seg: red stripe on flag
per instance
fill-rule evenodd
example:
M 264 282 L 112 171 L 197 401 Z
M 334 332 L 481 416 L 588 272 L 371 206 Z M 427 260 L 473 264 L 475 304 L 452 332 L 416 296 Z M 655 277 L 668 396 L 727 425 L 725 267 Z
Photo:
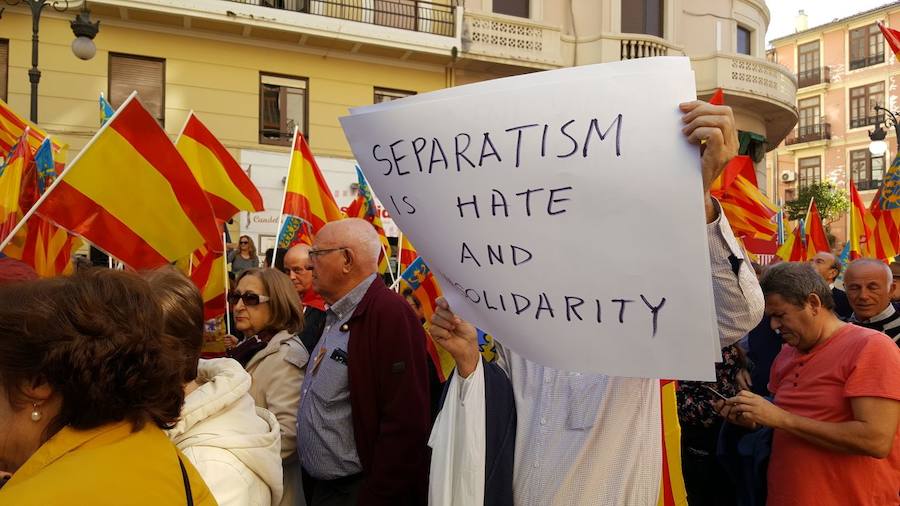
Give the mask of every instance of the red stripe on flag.
M 158 128 L 147 128 L 148 123 L 157 121 L 137 102 L 133 102 L 120 110 L 110 126 L 118 133 L 169 182 L 182 209 L 208 244 L 216 244 L 220 243 L 218 230 L 210 212 L 203 208 L 208 206 L 208 199 L 187 165 L 163 130 Z
M 206 195 L 212 208 L 215 217 L 224 219 L 228 218 L 229 219 L 240 211 L 234 204 L 214 194 L 207 192 Z
M 54 190 L 54 199 L 47 199 L 36 212 L 47 219 L 51 217 L 60 226 L 78 235 L 89 229 L 96 231 L 98 236 L 116 238 L 105 246 L 106 252 L 129 265 L 160 266 L 167 264 L 167 259 L 147 244 L 141 237 L 101 206 L 62 180 Z
M 301 217 L 308 217 L 312 223 L 312 227 L 314 231 L 317 231 L 327 223 L 318 216 L 311 212 L 310 204 L 308 200 L 305 196 L 292 192 L 286 192 L 284 209 L 293 209 Z
M 204 303 L 204 319 L 208 320 L 225 315 L 226 309 L 225 298 L 225 294 L 222 293 L 209 300 Z
M 264 211 L 264 204 L 258 191 L 246 174 L 236 162 L 233 157 L 201 122 L 193 114 L 185 127 L 183 134 L 191 138 L 212 151 L 225 169 L 226 173 L 233 184 L 252 204 L 257 211 Z

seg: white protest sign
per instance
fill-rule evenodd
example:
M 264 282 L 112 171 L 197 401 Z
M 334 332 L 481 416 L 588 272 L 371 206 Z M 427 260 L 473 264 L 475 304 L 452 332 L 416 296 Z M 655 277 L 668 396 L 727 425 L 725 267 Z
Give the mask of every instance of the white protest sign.
M 361 109 L 341 120 L 356 157 L 370 184 L 437 276 L 452 309 L 530 360 L 559 369 L 621 376 L 710 379 L 714 377 L 710 342 L 719 334 L 709 316 L 713 303 L 698 154 L 685 140 L 677 104 L 695 98 L 693 75 L 686 64 L 655 69 L 652 60 L 639 61 L 581 68 L 577 71 L 546 72 L 516 79 L 514 85 L 492 90 L 489 83 L 476 85 L 470 95 L 463 86 L 435 100 L 423 100 L 375 110 Z

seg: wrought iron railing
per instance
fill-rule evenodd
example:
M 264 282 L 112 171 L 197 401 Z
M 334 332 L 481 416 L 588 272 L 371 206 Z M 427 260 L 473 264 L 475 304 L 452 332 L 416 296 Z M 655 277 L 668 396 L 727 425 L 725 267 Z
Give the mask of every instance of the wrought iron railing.
M 456 34 L 455 17 L 455 6 L 418 0 L 224 0 L 238 3 L 254 5 L 289 11 L 299 12 L 384 26 L 451 37 Z
M 818 67 L 800 71 L 798 74 L 798 87 L 801 88 L 815 85 L 823 83 L 830 83 L 830 67 L 827 66 L 823 67 Z
M 831 139 L 831 130 L 830 123 L 824 122 L 808 124 L 801 125 L 794 129 L 791 135 L 785 141 L 785 145 L 790 145 L 797 144 L 819 140 L 827 140 Z
M 851 59 L 849 63 L 850 70 L 854 70 L 878 64 L 885 62 L 885 57 L 884 53 L 880 53 L 871 56 L 854 59 Z

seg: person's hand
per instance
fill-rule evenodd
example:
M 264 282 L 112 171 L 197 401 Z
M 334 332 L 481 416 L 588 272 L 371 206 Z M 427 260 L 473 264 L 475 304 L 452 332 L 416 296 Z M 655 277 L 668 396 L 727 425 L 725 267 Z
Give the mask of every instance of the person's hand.
M 729 404 L 725 401 L 719 400 L 715 400 L 713 403 L 717 412 L 730 423 L 744 427 L 751 430 L 755 430 L 759 428 L 759 425 L 745 418 L 734 409 L 734 406 Z
M 715 211 L 709 191 L 712 184 L 721 174 L 724 168 L 731 159 L 737 155 L 739 144 L 733 114 L 731 108 L 726 106 L 713 105 L 702 101 L 694 101 L 679 104 L 685 125 L 682 131 L 688 138 L 688 142 L 701 146 L 701 161 L 703 188 L 706 195 L 707 215 L 707 220 L 712 222 L 715 218 Z
M 239 341 L 235 336 L 229 334 L 224 336 L 223 337 L 223 341 L 225 345 L 226 350 L 230 350 L 235 347 L 236 347 Z
M 762 425 L 774 428 L 783 427 L 790 414 L 777 406 L 763 397 L 748 391 L 743 391 L 726 401 L 726 407 L 731 407 L 730 412 L 734 412 L 734 417 L 753 424 Z
M 751 390 L 752 384 L 751 376 L 749 371 L 745 368 L 741 368 L 736 375 L 736 381 L 741 391 L 742 390 Z
M 458 374 L 462 377 L 468 377 L 475 369 L 480 359 L 477 338 L 477 332 L 474 326 L 468 322 L 460 318 L 451 311 L 448 302 L 441 296 L 436 301 L 436 308 L 432 318 L 430 332 L 432 336 L 456 361 Z

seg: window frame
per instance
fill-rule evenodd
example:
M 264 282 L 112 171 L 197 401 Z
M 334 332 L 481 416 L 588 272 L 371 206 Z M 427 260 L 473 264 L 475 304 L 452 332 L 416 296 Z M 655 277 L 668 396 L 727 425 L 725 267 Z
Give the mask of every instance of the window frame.
M 116 109 L 122 104 L 114 104 L 115 100 L 112 93 L 112 76 L 113 62 L 114 58 L 122 58 L 155 62 L 162 64 L 161 87 L 161 117 L 153 116 L 165 130 L 166 110 L 167 67 L 166 59 L 162 58 L 128 53 L 110 52 L 107 58 L 108 65 L 107 74 L 107 96 L 113 108 Z M 153 115 L 153 111 L 149 111 Z
M 531 0 L 502 0 L 505 2 L 513 2 L 517 1 L 524 2 L 525 6 L 525 10 L 527 14 L 524 16 L 517 14 L 499 11 L 497 9 L 497 5 L 503 3 L 498 0 L 493 0 L 491 7 L 491 12 L 497 14 L 525 19 L 531 19 L 532 11 Z
M 0 97 L 4 102 L 8 102 L 9 67 L 9 39 L 0 38 L 0 46 L 5 47 L 6 57 L 5 68 L 2 68 L 2 76 L 0 76 Z
M 875 124 L 880 120 L 880 116 L 875 112 L 872 99 L 875 95 L 870 92 L 870 88 L 874 86 L 881 86 L 880 99 L 876 103 L 881 106 L 884 106 L 886 91 L 884 80 L 871 83 L 854 87 L 848 89 L 847 101 L 848 105 L 848 127 L 851 129 L 868 127 Z M 858 108 L 854 102 L 861 98 L 865 101 L 864 110 L 867 114 L 861 119 L 853 114 Z M 854 90 L 866 90 L 861 97 L 854 97 Z M 870 110 L 872 115 L 867 115 Z
M 819 155 L 801 158 L 797 159 L 798 188 L 801 189 L 817 183 L 821 183 L 821 156 Z M 804 161 L 808 161 L 811 160 L 816 160 L 816 165 L 804 167 Z M 811 177 L 805 172 L 814 169 L 815 173 Z
M 625 33 L 635 33 L 664 38 L 666 34 L 666 6 L 667 0 L 629 0 L 629 2 L 622 2 L 623 6 L 620 9 L 620 14 L 619 18 L 620 24 L 620 32 Z M 633 6 L 640 3 L 641 30 L 637 32 L 626 30 L 623 22 L 625 18 L 625 6 Z M 658 33 L 650 33 L 649 27 L 650 21 L 647 7 L 650 2 L 658 3 L 658 20 L 653 20 L 658 22 Z
M 813 134 L 817 134 L 821 133 L 822 127 L 822 101 L 821 96 L 815 95 L 797 101 L 798 116 L 797 133 L 800 140 L 808 137 Z M 812 123 L 808 122 L 804 124 L 803 119 L 810 115 L 804 115 L 803 111 L 815 109 L 816 113 L 811 116 Z M 814 98 L 817 104 L 802 107 L 802 102 L 811 102 Z
M 373 89 L 373 104 L 375 104 L 392 101 L 398 99 L 416 95 L 416 91 L 405 90 L 375 86 Z M 393 97 L 389 100 L 383 100 L 379 103 L 378 99 L 379 95 L 387 97 Z
M 272 72 L 260 71 L 258 85 L 258 141 L 260 145 L 281 146 L 291 146 L 292 139 L 290 134 L 284 140 L 280 139 L 276 140 L 269 137 L 264 136 L 263 132 L 264 118 L 264 99 L 263 86 L 267 85 L 264 81 L 264 77 L 270 77 L 304 82 L 304 116 L 299 130 L 309 142 L 309 115 L 310 93 L 310 79 L 306 77 L 277 73 Z M 269 86 L 277 86 L 281 88 L 302 89 L 286 86 L 269 84 Z M 281 123 L 286 124 L 283 120 Z
M 798 45 L 797 50 L 797 69 L 798 87 L 801 88 L 822 83 L 821 68 L 821 40 L 818 39 Z M 809 47 L 815 44 L 815 50 L 803 50 L 804 46 Z M 804 58 L 805 55 L 814 54 L 816 58 Z M 811 62 L 814 63 L 811 67 L 807 64 Z
M 860 69 L 883 63 L 886 61 L 884 38 L 879 29 L 876 22 L 848 30 L 848 69 L 851 71 Z M 854 55 L 855 43 L 861 43 L 863 55 Z M 863 32 L 861 36 L 855 38 L 855 34 Z M 871 51 L 874 45 L 876 51 L 873 55 Z M 880 53 L 877 51 L 880 47 Z
M 886 171 L 886 159 L 885 154 L 874 158 L 867 148 L 863 149 L 850 150 L 848 156 L 849 164 L 848 162 L 850 176 L 853 180 L 858 191 L 874 190 L 879 188 L 883 182 Z M 880 179 L 876 182 L 873 178 L 873 160 L 881 159 L 881 174 Z M 864 163 L 862 170 L 866 178 L 862 180 L 855 175 L 859 173 L 859 169 L 853 165 L 861 161 Z M 862 160 L 858 157 L 862 154 Z
M 737 24 L 736 30 L 735 53 L 749 56 L 753 56 L 753 37 L 754 31 L 750 28 L 745 25 Z M 740 34 L 745 31 L 747 35 L 747 53 L 740 51 Z

